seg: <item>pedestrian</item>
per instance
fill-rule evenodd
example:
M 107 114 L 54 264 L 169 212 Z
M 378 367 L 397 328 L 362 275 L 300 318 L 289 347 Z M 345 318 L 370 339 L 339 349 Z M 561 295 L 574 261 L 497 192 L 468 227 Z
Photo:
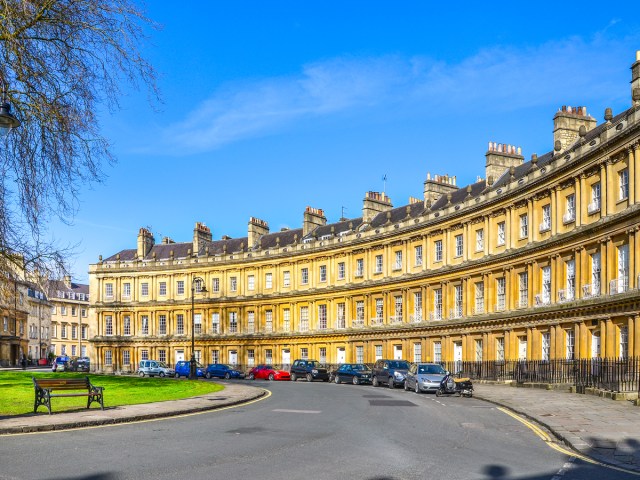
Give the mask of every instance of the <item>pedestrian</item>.
M 27 363 L 27 359 L 25 355 L 23 353 L 21 361 L 22 369 L 25 370 L 26 370 Z

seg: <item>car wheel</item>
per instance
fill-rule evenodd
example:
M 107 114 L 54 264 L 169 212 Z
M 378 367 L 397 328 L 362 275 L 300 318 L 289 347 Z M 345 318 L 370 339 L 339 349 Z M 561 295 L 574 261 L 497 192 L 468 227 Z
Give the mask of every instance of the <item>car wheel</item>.
M 269 381 L 274 381 L 275 377 L 273 373 L 270 373 L 268 377 Z
M 313 378 L 311 374 L 309 372 L 306 376 L 306 381 L 308 382 L 312 382 Z
M 164 372 L 160 372 L 159 376 L 162 378 L 166 377 L 165 376 L 165 373 Z
M 297 380 L 297 375 L 295 373 L 291 373 L 290 377 L 292 382 L 298 381 Z
M 179 373 L 175 373 L 175 378 L 180 378 L 180 374 Z
M 255 380 L 255 377 L 253 373 L 250 373 L 247 378 L 250 380 Z
M 420 392 L 419 384 L 417 380 L 416 381 L 414 390 L 416 394 L 419 394 Z M 405 387 L 406 385 L 406 379 L 405 381 Z
M 359 377 L 355 376 L 353 376 L 352 381 L 353 384 L 355 385 L 359 385 L 360 382 Z
M 142 371 L 140 371 L 139 374 L 140 377 L 144 377 L 145 375 L 146 374 Z
M 341 382 L 339 376 L 336 375 L 334 379 L 335 384 L 340 384 Z
M 393 389 L 395 388 L 394 381 L 392 377 L 389 377 L 388 382 L 388 388 Z
M 372 385 L 375 387 L 381 386 L 380 385 L 376 376 L 374 376 L 372 381 Z
M 408 384 L 407 380 L 405 380 L 404 385 L 404 390 L 407 391 L 409 390 Z
M 206 378 L 209 379 L 211 378 L 211 374 L 210 372 L 206 372 L 205 375 Z
M 225 372 L 224 378 L 228 380 L 229 378 L 230 380 L 230 374 L 228 371 L 226 374 Z

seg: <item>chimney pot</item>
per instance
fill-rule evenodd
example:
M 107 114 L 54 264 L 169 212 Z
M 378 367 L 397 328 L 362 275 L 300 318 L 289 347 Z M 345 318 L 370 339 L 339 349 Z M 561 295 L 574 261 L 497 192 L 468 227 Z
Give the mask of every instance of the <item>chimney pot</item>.
M 613 120 L 613 115 L 612 110 L 609 106 L 605 109 L 605 113 L 604 118 L 607 123 L 611 122 L 612 118 Z

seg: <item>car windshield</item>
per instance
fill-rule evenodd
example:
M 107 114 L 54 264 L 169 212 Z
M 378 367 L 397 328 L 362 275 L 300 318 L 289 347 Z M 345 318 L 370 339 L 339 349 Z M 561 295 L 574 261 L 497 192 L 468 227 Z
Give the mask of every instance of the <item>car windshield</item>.
M 312 367 L 317 367 L 319 365 L 318 362 L 314 361 L 308 361 L 307 364 L 307 366 Z
M 158 366 L 162 368 L 169 368 L 167 364 L 163 362 L 158 362 Z
M 408 363 L 404 361 L 391 361 L 389 362 L 389 366 L 390 368 L 399 369 L 408 369 L 409 367 Z
M 439 365 L 420 365 L 418 369 L 418 373 L 421 374 L 432 374 L 445 375 L 446 373 L 444 369 Z

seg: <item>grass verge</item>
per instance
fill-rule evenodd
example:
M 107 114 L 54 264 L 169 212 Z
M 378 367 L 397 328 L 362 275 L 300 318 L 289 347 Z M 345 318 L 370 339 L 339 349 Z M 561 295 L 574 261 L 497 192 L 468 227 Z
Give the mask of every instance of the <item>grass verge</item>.
M 104 403 L 105 407 L 150 403 L 185 398 L 219 391 L 225 388 L 221 385 L 203 380 L 196 381 L 168 378 L 145 378 L 125 376 L 109 376 L 75 373 L 65 373 L 18 371 L 0 371 L 0 416 L 11 416 L 32 413 L 35 395 L 32 377 L 41 378 L 64 378 L 89 376 L 91 383 L 95 385 L 104 387 Z M 86 408 L 86 397 L 58 397 L 51 400 L 52 412 L 59 412 Z M 48 413 L 47 408 L 40 406 L 37 412 Z M 100 408 L 93 404 L 91 408 Z

